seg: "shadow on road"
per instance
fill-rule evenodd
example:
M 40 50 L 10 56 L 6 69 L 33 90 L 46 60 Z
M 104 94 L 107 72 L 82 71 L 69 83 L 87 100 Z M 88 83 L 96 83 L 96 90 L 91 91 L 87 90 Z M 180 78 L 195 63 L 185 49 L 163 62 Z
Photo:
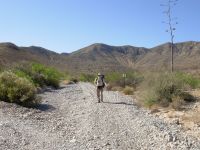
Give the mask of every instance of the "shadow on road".
M 51 105 L 47 104 L 40 104 L 35 108 L 42 111 L 52 111 L 56 109 L 56 108 Z
M 134 104 L 122 102 L 102 102 L 105 103 L 112 104 L 125 105 L 129 105 L 136 106 Z

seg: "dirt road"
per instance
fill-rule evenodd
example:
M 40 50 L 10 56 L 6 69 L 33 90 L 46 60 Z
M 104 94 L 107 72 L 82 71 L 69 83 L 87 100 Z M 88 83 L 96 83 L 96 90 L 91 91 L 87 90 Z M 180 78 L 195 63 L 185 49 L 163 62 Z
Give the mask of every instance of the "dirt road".
M 200 141 L 194 138 L 190 137 L 183 133 L 180 126 L 176 124 L 168 124 L 152 115 L 146 110 L 137 107 L 132 99 L 117 92 L 104 92 L 104 103 L 97 103 L 97 99 L 95 93 L 95 87 L 88 83 L 81 83 L 77 84 L 64 86 L 62 89 L 56 90 L 51 90 L 41 95 L 42 99 L 42 105 L 37 109 L 31 109 L 25 108 L 12 104 L 8 104 L 4 102 L 0 102 L 0 149 L 3 150 L 9 149 L 14 150 L 64 150 L 107 149 L 121 150 L 136 149 L 150 149 L 154 150 L 181 149 L 200 149 Z

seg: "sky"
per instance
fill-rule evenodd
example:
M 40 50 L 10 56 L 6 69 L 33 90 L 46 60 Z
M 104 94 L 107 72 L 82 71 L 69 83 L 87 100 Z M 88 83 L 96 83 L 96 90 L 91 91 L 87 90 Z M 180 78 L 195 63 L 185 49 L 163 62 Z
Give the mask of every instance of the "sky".
M 21 46 L 40 46 L 60 53 L 63 52 L 71 52 L 92 44 L 95 43 L 103 43 L 116 46 L 127 45 L 150 48 L 167 42 L 171 39 L 166 31 L 168 25 L 161 23 L 167 19 L 162 12 L 166 9 L 159 4 L 165 3 L 166 0 L 0 0 L 0 42 L 11 42 Z M 178 25 L 176 25 L 175 42 L 192 41 L 200 41 L 200 8 L 200 0 L 179 0 L 178 5 L 175 6 L 173 10 L 173 16 L 178 18 Z

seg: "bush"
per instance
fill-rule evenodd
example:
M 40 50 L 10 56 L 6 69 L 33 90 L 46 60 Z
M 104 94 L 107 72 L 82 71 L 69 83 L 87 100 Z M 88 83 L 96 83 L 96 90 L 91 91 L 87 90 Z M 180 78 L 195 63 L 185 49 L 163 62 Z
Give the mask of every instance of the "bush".
M 107 82 L 111 83 L 113 85 L 123 86 L 123 81 L 122 74 L 118 72 L 113 72 L 106 74 L 105 78 Z
M 81 75 L 80 73 L 79 79 L 80 81 L 85 82 L 92 82 L 93 83 L 95 79 L 95 75 L 91 74 L 86 74 L 82 73 Z
M 14 70 L 15 74 L 19 77 L 22 77 L 27 79 L 31 82 L 34 83 L 35 86 L 43 87 L 44 86 L 52 86 L 56 88 L 58 88 L 61 79 L 64 75 L 60 72 L 54 68 L 45 66 L 41 64 L 36 63 L 32 63 L 27 65 L 19 66 Z
M 32 63 L 32 71 L 36 82 L 40 84 L 40 85 L 44 84 L 48 86 L 52 86 L 56 88 L 60 87 L 59 86 L 60 80 L 62 76 L 62 75 L 59 71 L 54 68 L 50 67 L 47 67 L 41 64 L 34 63 L 33 65 Z
M 199 88 L 200 86 L 200 78 L 194 75 L 187 73 L 186 73 L 179 72 L 175 73 L 176 77 L 180 79 L 181 80 L 183 80 L 181 81 L 187 84 L 192 88 L 195 89 L 195 88 Z
M 123 91 L 123 88 L 119 86 L 113 86 L 113 87 L 109 85 L 105 88 L 108 90 L 113 91 Z
M 36 99 L 36 90 L 33 84 L 28 80 L 27 79 L 16 76 L 15 74 L 11 72 L 5 71 L 0 74 L 0 100 L 8 102 L 15 103 L 25 106 L 32 106 L 37 104 L 38 102 Z
M 184 100 L 180 97 L 179 96 L 172 98 L 172 103 L 171 104 L 172 108 L 177 109 L 175 110 L 180 110 L 182 105 L 184 104 Z
M 124 87 L 124 82 L 123 73 L 117 72 L 111 72 L 113 73 L 108 73 L 106 76 L 106 81 L 110 83 L 111 85 L 112 83 L 112 86 Z M 142 82 L 143 78 L 143 76 L 137 72 L 128 72 L 127 74 L 126 72 L 126 77 L 125 82 L 126 86 L 130 86 L 135 88 Z
M 131 87 L 127 87 L 129 86 L 125 87 L 123 90 L 123 93 L 126 95 L 133 95 L 134 91 L 135 90 Z
M 170 103 L 175 103 L 179 102 L 179 99 L 181 99 L 185 101 L 193 101 L 194 99 L 194 97 L 185 91 L 188 86 L 188 83 L 185 82 L 176 75 L 176 73 L 173 74 L 169 73 L 165 73 L 163 74 L 151 74 L 151 76 L 149 75 L 146 76 L 142 86 L 141 87 L 140 91 L 146 94 L 141 94 L 145 96 L 143 99 L 144 99 L 144 103 L 150 106 L 154 105 L 155 104 L 159 104 L 162 106 L 169 106 Z

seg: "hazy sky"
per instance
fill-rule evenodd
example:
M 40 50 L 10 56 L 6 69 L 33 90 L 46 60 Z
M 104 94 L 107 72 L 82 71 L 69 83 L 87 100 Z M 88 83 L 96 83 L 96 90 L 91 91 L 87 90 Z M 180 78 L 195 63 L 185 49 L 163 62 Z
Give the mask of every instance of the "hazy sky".
M 51 50 L 59 52 L 70 52 L 94 43 L 103 43 L 113 45 L 130 45 L 137 46 L 152 47 L 169 41 L 169 36 L 164 30 L 168 27 L 161 22 L 166 19 L 164 14 L 162 12 L 164 8 L 160 6 L 160 3 L 165 2 L 165 0 L 0 0 L 0 42 L 12 42 L 20 46 L 27 46 L 34 45 L 44 47 Z M 200 37 L 200 0 L 180 0 L 174 11 L 174 16 L 178 17 L 178 22 L 175 40 L 176 42 L 192 40 L 199 41 Z

